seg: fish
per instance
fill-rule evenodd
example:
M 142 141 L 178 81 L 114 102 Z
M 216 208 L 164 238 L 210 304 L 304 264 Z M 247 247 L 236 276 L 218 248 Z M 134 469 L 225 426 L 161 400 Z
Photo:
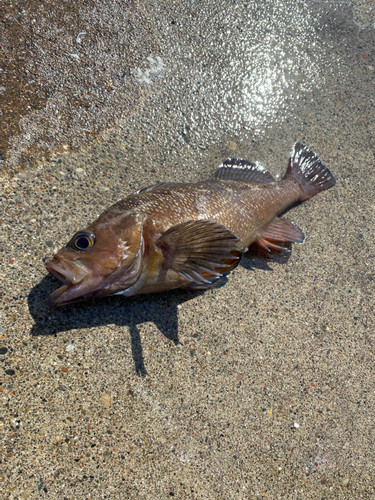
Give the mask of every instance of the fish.
M 296 224 L 278 216 L 295 202 L 301 202 L 335 185 L 337 179 L 308 146 L 297 141 L 292 148 L 286 172 L 282 180 L 276 181 L 269 171 L 261 165 L 238 158 L 227 158 L 210 178 L 202 182 L 184 183 L 162 182 L 142 189 L 111 206 L 86 228 L 76 232 L 70 240 L 45 266 L 48 271 L 62 282 L 62 286 L 53 292 L 49 299 L 52 306 L 62 306 L 89 299 L 117 295 L 126 297 L 176 289 L 203 290 L 222 287 L 227 281 L 227 276 L 239 263 L 243 256 L 250 258 L 257 252 L 268 254 L 290 251 L 291 245 L 305 242 L 305 234 Z

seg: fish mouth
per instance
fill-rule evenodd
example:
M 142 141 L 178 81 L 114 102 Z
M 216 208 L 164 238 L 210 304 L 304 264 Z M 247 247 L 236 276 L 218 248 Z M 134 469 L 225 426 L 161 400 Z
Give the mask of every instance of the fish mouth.
M 93 295 L 93 291 L 99 287 L 102 280 L 92 280 L 90 271 L 84 266 L 76 261 L 74 262 L 69 261 L 61 256 L 55 256 L 54 259 L 46 263 L 45 266 L 48 272 L 64 283 L 62 286 L 50 294 L 49 299 L 50 306 L 60 306 L 84 300 L 91 297 Z
M 72 262 L 65 259 L 61 256 L 55 256 L 53 260 L 44 264 L 48 272 L 63 282 L 62 286 L 51 293 L 48 300 L 50 306 L 55 307 L 64 306 L 98 297 L 113 295 L 111 288 L 111 281 L 105 276 L 100 275 L 96 276 L 82 264 L 76 261 Z M 134 284 L 138 280 L 141 269 L 132 269 L 131 265 L 130 278 L 126 283 L 123 283 L 123 290 Z
M 89 274 L 89 270 L 81 264 L 75 261 L 75 262 L 68 261 L 68 260 L 61 256 L 56 255 L 53 260 L 46 263 L 45 266 L 49 272 L 61 281 L 65 282 L 69 282 L 74 285 L 79 283 Z
M 79 259 L 73 260 L 68 259 L 59 254 L 55 255 L 53 259 L 45 264 L 46 270 L 62 282 L 62 286 L 50 294 L 49 299 L 49 304 L 54 307 L 67 305 L 93 298 L 115 295 L 119 291 L 125 291 L 138 281 L 142 272 L 143 266 L 143 246 L 141 241 L 140 248 L 126 268 L 119 266 L 109 272 L 106 268 L 92 262 L 89 263 L 89 268 L 84 265 Z

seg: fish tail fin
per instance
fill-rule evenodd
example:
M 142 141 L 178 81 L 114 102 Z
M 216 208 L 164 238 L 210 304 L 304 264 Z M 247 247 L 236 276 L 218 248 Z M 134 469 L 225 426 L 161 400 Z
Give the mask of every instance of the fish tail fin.
M 307 146 L 301 143 L 297 142 L 293 146 L 287 170 L 283 179 L 293 178 L 299 182 L 302 188 L 303 192 L 301 196 L 300 201 L 306 200 L 320 192 L 328 189 L 332 187 L 336 184 L 336 178 L 329 169 L 329 168 L 324 165 L 313 151 Z

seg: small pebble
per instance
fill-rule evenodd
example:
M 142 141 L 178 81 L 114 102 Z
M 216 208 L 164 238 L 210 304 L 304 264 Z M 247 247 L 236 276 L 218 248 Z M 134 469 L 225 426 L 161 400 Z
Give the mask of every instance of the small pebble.
M 103 401 L 104 406 L 108 407 L 110 406 L 111 398 L 109 394 L 105 394 L 102 398 L 102 403 Z
M 299 428 L 300 426 L 300 424 L 296 422 L 294 422 L 294 426 L 295 428 Z
M 75 346 L 71 344 L 70 344 L 66 347 L 66 351 L 69 352 L 73 352 L 75 348 Z
M 342 485 L 345 487 L 347 487 L 349 483 L 350 479 L 349 477 L 345 477 L 342 482 Z
M 5 355 L 7 353 L 8 349 L 9 348 L 3 347 L 0 348 L 0 353 L 1 355 Z
M 53 242 L 49 241 L 46 241 L 46 245 L 51 248 L 54 246 Z

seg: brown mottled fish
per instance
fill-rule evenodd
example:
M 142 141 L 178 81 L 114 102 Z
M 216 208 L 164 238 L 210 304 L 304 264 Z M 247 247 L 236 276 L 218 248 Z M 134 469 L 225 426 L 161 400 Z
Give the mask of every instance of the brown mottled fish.
M 193 183 L 162 183 L 144 188 L 112 206 L 87 228 L 77 232 L 67 244 L 46 265 L 47 270 L 65 284 L 50 295 L 52 305 L 60 306 L 95 297 L 118 295 L 130 296 L 179 288 L 200 290 L 222 286 L 226 280 L 225 275 L 237 266 L 242 255 L 250 257 L 253 251 L 276 252 L 289 249 L 291 243 L 303 243 L 304 235 L 299 226 L 276 216 L 297 201 L 302 201 L 333 186 L 336 181 L 332 173 L 306 145 L 295 143 L 284 179 L 277 182 L 267 170 L 257 164 L 239 159 L 227 159 L 207 181 Z

